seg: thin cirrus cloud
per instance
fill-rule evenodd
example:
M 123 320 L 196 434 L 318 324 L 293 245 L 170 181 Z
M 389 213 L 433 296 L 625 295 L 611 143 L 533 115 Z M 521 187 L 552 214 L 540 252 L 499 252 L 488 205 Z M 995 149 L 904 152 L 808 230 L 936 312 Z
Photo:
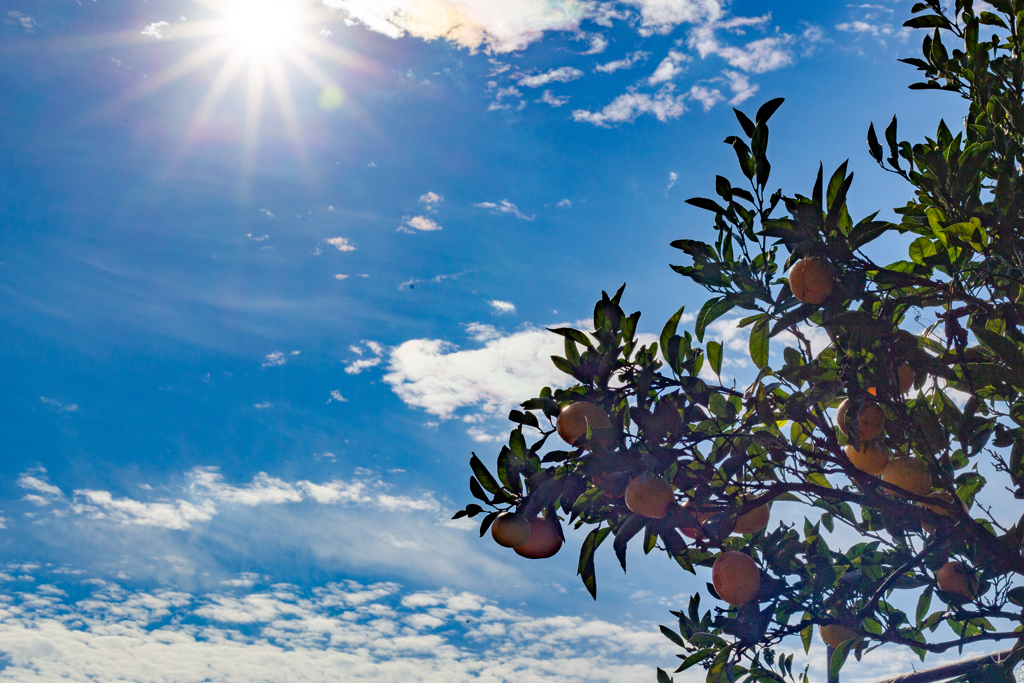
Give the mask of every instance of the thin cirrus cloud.
M 624 58 L 601 64 L 595 65 L 595 71 L 602 73 L 612 73 L 621 70 L 629 69 L 636 65 L 637 63 L 646 59 L 650 56 L 650 53 L 642 51 L 636 51 L 628 54 Z
M 519 79 L 518 84 L 525 87 L 536 88 L 548 85 L 552 83 L 567 83 L 580 78 L 584 75 L 582 71 L 573 67 L 564 66 L 538 75 L 524 76 Z
M 533 221 L 536 216 L 528 216 L 520 211 L 518 207 L 507 199 L 504 199 L 499 202 L 480 202 L 473 205 L 477 208 L 488 209 L 495 213 L 509 214 L 521 219 L 529 221 Z

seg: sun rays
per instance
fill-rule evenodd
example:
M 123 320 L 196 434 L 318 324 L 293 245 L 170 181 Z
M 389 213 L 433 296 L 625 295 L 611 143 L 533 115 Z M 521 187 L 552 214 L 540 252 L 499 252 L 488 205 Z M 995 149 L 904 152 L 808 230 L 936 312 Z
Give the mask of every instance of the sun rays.
M 289 78 L 296 71 L 320 88 L 319 106 L 324 109 L 336 109 L 346 102 L 345 91 L 322 65 L 325 60 L 348 71 L 366 71 L 366 61 L 326 40 L 326 28 L 335 19 L 325 7 L 302 0 L 191 0 L 204 18 L 173 23 L 163 21 L 147 26 L 141 33 L 123 34 L 94 42 L 94 46 L 138 43 L 140 37 L 149 42 L 195 44 L 174 62 L 104 108 L 100 115 L 111 115 L 212 64 L 220 63 L 189 121 L 175 156 L 180 160 L 201 136 L 209 120 L 235 84 L 241 82 L 244 89 L 244 106 L 237 130 L 241 132 L 241 161 L 245 177 L 254 171 L 266 96 L 271 93 L 286 131 L 300 159 L 305 157 L 301 121 Z

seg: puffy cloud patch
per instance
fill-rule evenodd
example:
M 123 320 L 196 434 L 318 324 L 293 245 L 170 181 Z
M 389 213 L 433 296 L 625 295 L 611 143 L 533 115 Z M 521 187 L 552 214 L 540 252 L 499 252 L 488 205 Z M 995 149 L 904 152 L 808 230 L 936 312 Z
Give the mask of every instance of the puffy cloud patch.
M 486 0 L 323 0 L 327 7 L 340 11 L 348 22 L 361 24 L 372 30 L 394 38 L 410 35 L 426 40 L 442 39 L 460 47 L 474 51 L 484 48 L 491 53 L 506 53 L 521 50 L 540 39 L 548 32 L 576 31 L 583 20 L 592 14 L 593 4 L 585 0 L 519 0 L 515 2 L 497 3 Z
M 419 231 L 437 231 L 442 230 L 442 226 L 441 226 L 433 220 L 424 216 L 416 216 L 406 220 L 404 225 Z M 407 228 L 404 232 L 411 232 Z M 403 230 L 404 226 L 399 229 Z
M 535 395 L 543 386 L 567 386 L 572 380 L 554 367 L 549 356 L 562 353 L 562 338 L 542 329 L 529 327 L 511 334 L 486 339 L 483 349 L 462 349 L 447 341 L 432 339 L 409 340 L 391 351 L 384 379 L 404 402 L 444 419 L 452 418 L 458 410 L 471 408 L 495 418 L 525 399 Z
M 619 124 L 631 122 L 641 115 L 648 114 L 655 116 L 659 121 L 664 122 L 680 117 L 686 110 L 683 102 L 686 95 L 676 95 L 671 87 L 666 87 L 655 94 L 628 92 L 620 95 L 602 109 L 596 112 L 581 109 L 573 111 L 573 118 L 577 121 L 590 123 L 600 127 L 612 127 Z
M 498 300 L 490 300 L 488 303 L 496 314 L 511 314 L 516 312 L 516 306 L 510 302 Z
M 673 647 L 652 624 L 614 623 L 593 617 L 561 615 L 538 616 L 504 606 L 474 593 L 446 589 L 416 592 L 395 583 L 362 583 L 349 580 L 301 589 L 285 584 L 262 586 L 263 576 L 244 574 L 213 592 L 187 593 L 169 589 L 133 590 L 112 581 L 96 580 L 53 583 L 11 592 L 0 602 L 0 647 L 4 679 L 79 682 L 95 681 L 98 671 L 104 680 L 130 680 L 142 683 L 197 683 L 214 680 L 230 683 L 277 680 L 298 680 L 320 683 L 354 680 L 376 683 L 403 680 L 433 683 L 456 681 L 594 683 L 649 679 L 654 666 L 673 661 Z M 677 678 L 685 683 L 698 677 Z
M 692 58 L 676 50 L 670 50 L 667 57 L 666 56 L 647 80 L 649 85 L 655 85 L 671 81 L 685 70 L 683 65 Z
M 166 21 L 160 21 L 151 23 L 145 26 L 141 32 L 142 35 L 151 38 L 158 40 L 163 40 L 169 37 L 164 30 L 170 27 L 170 23 Z
M 349 241 L 348 239 L 342 237 L 326 238 L 324 242 L 333 246 L 342 252 L 349 252 L 357 250 Z

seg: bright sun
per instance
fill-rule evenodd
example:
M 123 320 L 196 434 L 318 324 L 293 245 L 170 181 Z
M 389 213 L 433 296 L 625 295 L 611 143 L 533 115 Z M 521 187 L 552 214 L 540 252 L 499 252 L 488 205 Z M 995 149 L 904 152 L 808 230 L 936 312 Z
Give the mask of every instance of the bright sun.
M 295 4 L 286 0 L 233 0 L 222 10 L 225 35 L 237 49 L 254 58 L 260 58 L 289 51 L 294 48 L 300 34 L 299 30 L 302 19 L 300 8 Z

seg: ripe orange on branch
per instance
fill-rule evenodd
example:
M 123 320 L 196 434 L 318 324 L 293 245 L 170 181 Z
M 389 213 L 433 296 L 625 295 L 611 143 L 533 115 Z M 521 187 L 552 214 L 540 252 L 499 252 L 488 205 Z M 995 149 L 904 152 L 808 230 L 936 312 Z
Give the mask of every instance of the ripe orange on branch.
M 529 520 L 530 532 L 528 539 L 524 544 L 513 547 L 514 551 L 521 556 L 530 559 L 544 559 L 552 556 L 557 553 L 562 544 L 562 539 L 554 522 L 542 516 L 538 516 Z
M 834 285 L 834 277 L 830 268 L 824 261 L 814 257 L 809 257 L 798 260 L 792 267 L 788 276 L 790 287 L 795 297 L 803 303 L 812 304 L 821 304 L 831 295 Z
M 562 409 L 557 418 L 556 429 L 559 436 L 570 445 L 577 445 L 577 442 L 587 434 L 588 423 L 592 432 L 611 429 L 612 425 L 608 414 L 598 405 L 583 400 L 569 405 Z
M 889 455 L 875 443 L 870 441 L 862 441 L 860 449 L 855 449 L 852 444 L 845 446 L 845 453 L 848 460 L 858 469 L 868 474 L 879 476 L 889 461 Z
M 649 518 L 658 519 L 664 518 L 667 514 L 669 506 L 674 502 L 674 489 L 670 483 L 661 478 L 640 476 L 632 479 L 626 487 L 625 496 L 625 502 L 628 509 L 633 512 Z
M 891 460 L 882 471 L 881 477 L 883 481 L 920 496 L 925 496 L 930 493 L 932 484 L 931 475 L 925 462 L 916 457 L 903 457 Z
M 766 527 L 770 519 L 770 508 L 766 503 L 746 513 L 737 517 L 733 533 L 740 534 L 746 534 L 755 533 Z M 744 496 L 745 502 L 752 497 Z
M 723 553 L 717 558 L 712 567 L 712 583 L 716 592 L 721 599 L 734 606 L 741 606 L 751 601 L 757 594 L 760 588 L 760 572 L 753 560 L 750 556 L 738 551 L 728 551 Z
M 878 438 L 884 432 L 886 419 L 882 410 L 877 404 L 867 403 L 862 408 L 859 418 L 859 422 L 856 435 L 859 441 L 864 442 Z M 840 405 L 837 412 L 836 420 L 839 429 L 844 435 L 851 436 L 847 423 L 847 414 L 851 406 L 850 400 L 846 399 Z
M 513 513 L 507 512 L 498 515 L 491 526 L 491 536 L 500 545 L 511 548 L 523 545 L 528 542 L 531 532 L 530 520 Z
M 835 648 L 847 641 L 858 637 L 859 635 L 856 631 L 846 626 L 839 624 L 827 624 L 819 627 L 819 633 L 823 642 L 830 647 Z
M 957 596 L 965 600 L 971 600 L 975 598 L 979 589 L 980 583 L 970 570 L 958 561 L 949 561 L 935 572 L 938 588 L 943 591 Z

